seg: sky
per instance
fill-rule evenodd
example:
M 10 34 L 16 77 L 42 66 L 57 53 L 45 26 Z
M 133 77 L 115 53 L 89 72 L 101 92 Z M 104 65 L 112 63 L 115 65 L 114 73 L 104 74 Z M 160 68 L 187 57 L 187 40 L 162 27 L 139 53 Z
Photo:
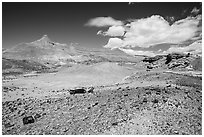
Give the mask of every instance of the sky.
M 165 2 L 161 3 L 157 2 L 152 3 L 144 2 L 135 3 L 119 2 L 98 2 L 94 3 L 88 2 L 84 3 L 80 2 L 73 3 L 69 2 L 55 2 L 37 3 L 31 2 L 25 3 L 3 2 L 2 7 L 2 48 L 9 48 L 23 42 L 31 42 L 41 38 L 45 33 L 52 40 L 60 43 L 64 43 L 68 44 L 73 43 L 78 43 L 81 47 L 98 48 L 104 48 L 113 49 L 117 48 L 129 54 L 143 54 L 154 55 L 156 52 L 165 53 L 172 51 L 179 50 L 183 52 L 193 51 L 194 52 L 201 52 L 197 49 L 201 49 L 202 23 L 201 3 L 197 2 L 192 3 L 188 2 L 184 2 L 178 3 L 179 2 L 169 3 Z

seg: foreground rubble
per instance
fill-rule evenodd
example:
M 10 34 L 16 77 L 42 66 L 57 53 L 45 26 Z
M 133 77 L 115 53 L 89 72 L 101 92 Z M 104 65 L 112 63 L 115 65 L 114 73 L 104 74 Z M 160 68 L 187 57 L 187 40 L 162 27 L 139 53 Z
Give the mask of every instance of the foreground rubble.
M 61 135 L 65 134 L 69 135 L 80 134 L 94 135 L 99 134 L 160 134 L 170 135 L 177 134 L 183 135 L 188 134 L 202 134 L 202 93 L 197 88 L 188 88 L 180 86 L 173 86 L 159 87 L 155 86 L 143 87 L 119 87 L 115 90 L 99 89 L 91 89 L 95 91 L 91 93 L 86 92 L 79 94 L 70 94 L 69 91 L 57 91 L 62 93 L 61 96 L 40 98 L 21 98 L 11 101 L 6 101 L 2 103 L 2 131 L 4 135 L 25 134 L 34 135 L 46 134 Z

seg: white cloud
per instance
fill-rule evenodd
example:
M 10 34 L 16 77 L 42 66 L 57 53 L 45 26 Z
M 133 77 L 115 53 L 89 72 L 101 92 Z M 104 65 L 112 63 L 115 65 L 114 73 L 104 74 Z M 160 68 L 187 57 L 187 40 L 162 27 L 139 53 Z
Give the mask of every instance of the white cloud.
M 100 34 L 106 36 L 123 36 L 125 31 L 125 28 L 122 26 L 110 26 L 112 27 L 108 27 L 110 28 L 106 31 L 104 32 L 100 31 L 96 34 Z
M 110 38 L 108 42 L 104 47 L 107 48 L 112 48 L 110 49 L 118 48 L 122 46 L 123 42 L 120 38 Z
M 203 41 L 199 40 L 193 43 L 188 46 L 184 47 L 174 46 L 170 47 L 166 52 L 163 53 L 189 53 L 189 52 L 193 54 L 197 54 L 202 53 L 202 42 Z
M 120 27 L 125 28 L 126 33 L 123 40 L 121 47 L 131 46 L 132 47 L 140 47 L 147 48 L 151 46 L 153 46 L 157 44 L 167 43 L 178 44 L 190 39 L 194 37 L 201 28 L 199 27 L 198 26 L 199 22 L 201 19 L 201 15 L 199 15 L 195 17 L 188 17 L 185 19 L 180 20 L 175 22 L 171 25 L 162 17 L 158 15 L 153 15 L 153 16 L 146 18 L 135 20 L 128 24 L 126 24 L 126 27 L 122 26 Z M 115 47 L 109 46 L 107 47 L 113 48 L 117 48 L 120 46 L 116 45 Z M 109 36 L 114 36 L 113 33 L 109 33 Z M 111 41 L 109 41 L 107 45 L 109 45 Z M 105 34 L 107 35 L 108 30 Z
M 114 26 L 123 25 L 123 22 L 118 20 L 116 20 L 111 17 L 98 17 L 91 19 L 84 25 L 89 26 L 101 27 L 110 26 Z
M 153 51 L 142 51 L 140 50 L 138 51 L 130 49 L 119 48 L 120 50 L 130 55 L 137 55 L 150 56 L 152 57 L 156 55 Z
M 97 33 L 97 35 L 104 35 L 103 31 L 101 30 L 100 29 Z
M 194 16 L 190 16 L 184 19 L 179 20 L 170 25 L 169 22 L 159 15 L 153 15 L 150 17 L 140 19 L 130 20 L 127 21 L 131 23 L 123 24 L 123 21 L 113 19 L 112 17 L 98 17 L 90 20 L 86 25 L 100 27 L 109 26 L 106 32 L 102 30 L 98 31 L 97 35 L 109 36 L 111 37 L 108 42 L 104 47 L 113 49 L 118 48 L 125 52 L 129 54 L 146 55 L 155 55 L 156 52 L 148 51 L 136 51 L 131 49 L 135 47 L 146 48 L 152 47 L 156 45 L 164 43 L 179 44 L 185 43 L 186 41 L 193 40 L 197 40 L 201 38 L 202 32 L 202 25 L 201 23 L 202 19 L 201 15 Z M 175 50 L 179 50 L 182 52 L 190 51 L 191 50 L 197 52 L 201 49 L 195 49 L 191 46 L 185 47 L 171 47 L 167 52 L 171 52 Z M 170 20 L 174 20 L 173 16 Z M 197 45 L 193 47 L 198 48 Z M 195 8 L 195 10 L 191 12 L 196 12 Z M 162 51 L 157 51 L 160 52 Z
M 191 13 L 196 14 L 198 14 L 201 9 L 197 9 L 197 7 L 194 7 L 191 12 Z

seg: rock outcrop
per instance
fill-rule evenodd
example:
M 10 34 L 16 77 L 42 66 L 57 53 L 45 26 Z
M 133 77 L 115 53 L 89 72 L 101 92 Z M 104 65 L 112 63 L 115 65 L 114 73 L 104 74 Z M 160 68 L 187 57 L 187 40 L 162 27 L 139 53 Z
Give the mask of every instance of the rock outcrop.
M 185 69 L 190 70 L 194 69 L 201 70 L 199 66 L 203 66 L 202 65 L 201 61 L 202 62 L 200 57 L 196 57 L 188 53 L 189 54 L 185 54 L 173 53 L 172 54 L 164 55 L 160 55 L 153 57 L 145 57 L 147 58 L 143 59 L 143 62 L 147 62 L 148 63 L 147 68 L 148 69 L 160 68 L 175 69 Z

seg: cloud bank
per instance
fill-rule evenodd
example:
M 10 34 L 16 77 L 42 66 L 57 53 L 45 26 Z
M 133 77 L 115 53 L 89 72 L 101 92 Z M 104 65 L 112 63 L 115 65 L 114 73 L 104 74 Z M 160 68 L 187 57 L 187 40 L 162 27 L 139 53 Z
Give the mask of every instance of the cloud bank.
M 114 49 L 120 47 L 121 44 L 122 46 L 123 42 L 120 38 L 110 38 L 108 42 L 108 43 L 103 47 L 108 48 Z
M 171 25 L 162 17 L 158 15 L 157 15 L 150 16 L 152 17 L 136 20 L 131 22 L 131 23 L 121 26 L 112 26 L 105 32 L 101 33 L 102 35 L 111 36 L 121 36 L 126 32 L 123 39 L 120 40 L 122 40 L 122 44 L 118 45 L 111 44 L 110 40 L 109 42 L 108 41 L 109 46 L 106 45 L 105 47 L 114 48 L 119 48 L 128 46 L 135 47 L 139 47 L 148 48 L 157 44 L 167 43 L 178 44 L 188 40 L 192 38 L 196 35 L 200 28 L 198 26 L 200 19 L 201 21 L 201 17 L 200 15 L 195 17 L 190 17 L 175 22 Z M 114 40 L 111 40 L 113 42 L 114 44 Z
M 184 19 L 178 20 L 170 24 L 169 22 L 159 15 L 153 15 L 150 17 L 139 19 L 132 20 L 128 23 L 124 24 L 125 21 L 116 20 L 110 17 L 99 17 L 89 20 L 87 24 L 91 26 L 101 27 L 108 26 L 108 29 L 105 31 L 102 30 L 98 31 L 97 35 L 110 36 L 107 44 L 103 47 L 113 49 L 117 48 L 127 53 L 133 55 L 142 55 L 142 54 L 151 56 L 156 54 L 152 51 L 137 51 L 130 49 L 135 47 L 146 48 L 152 47 L 156 45 L 166 43 L 177 44 L 181 44 L 187 41 L 191 40 L 195 40 L 199 39 L 202 35 L 202 15 L 190 16 Z M 167 52 L 172 52 L 178 50 L 182 52 L 186 52 L 192 50 L 196 51 L 197 53 L 196 49 L 200 50 L 200 46 L 195 45 L 184 47 L 171 47 Z M 191 12 L 198 13 L 198 9 L 193 9 Z M 175 18 L 171 17 L 173 20 Z M 191 49 L 194 47 L 195 49 Z
M 122 26 L 113 26 L 109 27 L 109 29 L 107 31 L 103 32 L 102 30 L 98 31 L 97 35 L 98 33 L 98 35 L 111 36 L 123 36 L 125 31 L 125 28 Z

